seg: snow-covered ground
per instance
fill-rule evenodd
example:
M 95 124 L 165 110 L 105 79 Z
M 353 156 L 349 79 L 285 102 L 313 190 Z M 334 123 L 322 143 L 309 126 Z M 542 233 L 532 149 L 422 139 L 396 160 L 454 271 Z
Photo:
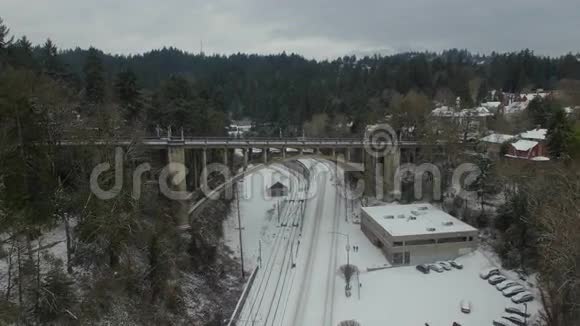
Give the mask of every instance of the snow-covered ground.
M 275 201 L 269 200 L 262 195 L 240 203 L 241 207 L 245 257 L 250 266 L 257 266 L 257 241 L 262 240 L 262 264 L 236 325 L 267 325 L 306 326 L 335 325 L 344 320 L 356 320 L 363 325 L 431 325 L 450 325 L 455 321 L 463 325 L 477 326 L 491 325 L 491 320 L 502 317 L 505 306 L 515 306 L 493 286 L 479 277 L 480 270 L 498 263 L 483 249 L 457 259 L 465 265 L 464 269 L 425 275 L 417 271 L 414 266 L 391 268 L 383 254 L 363 234 L 358 223 L 360 205 L 357 200 L 345 202 L 342 171 L 329 161 L 301 160 L 311 169 L 310 192 L 304 209 L 303 224 L 298 226 L 301 221 L 301 203 L 296 201 L 283 206 L 281 217 L 287 226 L 279 227 L 274 210 Z M 347 259 L 361 272 L 353 278 L 351 295 L 347 297 L 345 289 L 346 282 L 339 268 L 347 263 Z M 238 248 L 235 212 L 226 224 L 227 242 L 234 249 Z M 289 197 L 298 198 L 303 194 L 305 182 L 300 176 L 291 173 L 289 177 L 299 186 L 291 187 Z M 459 307 L 462 298 L 472 303 L 472 313 L 462 314 Z M 528 311 L 535 315 L 540 307 L 536 293 L 536 300 L 528 305 Z M 280 168 L 273 165 L 265 172 L 274 175 L 280 174 Z M 252 192 L 264 192 L 264 187 L 253 182 Z M 515 273 L 506 273 L 510 278 L 516 279 Z M 350 250 L 347 257 L 347 238 L 350 243 Z
M 515 305 L 492 285 L 479 277 L 479 272 L 492 264 L 479 250 L 457 259 L 464 265 L 464 270 L 453 270 L 440 273 L 431 272 L 425 275 L 417 271 L 414 266 L 394 268 L 372 272 L 361 272 L 360 279 L 362 286 L 360 290 L 360 299 L 355 296 L 348 299 L 343 296 L 337 300 L 335 319 L 335 324 L 341 320 L 353 319 L 365 325 L 423 325 L 427 322 L 430 326 L 447 325 L 457 322 L 462 325 L 479 326 L 491 325 L 493 319 L 501 319 L 506 306 L 518 306 L 523 310 L 523 305 Z M 470 314 L 465 314 L 460 311 L 460 300 L 469 300 L 473 306 Z M 539 308 L 538 299 L 528 304 L 528 313 L 536 314 Z
M 241 215 L 242 233 L 245 269 L 250 271 L 257 265 L 260 252 L 260 243 L 262 251 L 262 257 L 267 258 L 280 230 L 278 219 L 278 209 L 281 218 L 286 215 L 290 205 L 282 198 L 271 197 L 266 193 L 269 186 L 279 181 L 288 186 L 291 196 L 305 187 L 304 183 L 295 172 L 280 164 L 274 164 L 246 176 L 236 185 L 241 198 L 239 203 Z M 231 211 L 224 225 L 224 241 L 233 251 L 235 257 L 239 257 L 240 253 L 237 206 L 234 200 Z

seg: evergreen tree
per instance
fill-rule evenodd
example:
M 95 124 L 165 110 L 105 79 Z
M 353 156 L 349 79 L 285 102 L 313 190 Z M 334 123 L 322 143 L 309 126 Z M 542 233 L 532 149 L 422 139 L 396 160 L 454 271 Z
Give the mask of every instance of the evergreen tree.
M 92 47 L 88 51 L 88 52 L 84 66 L 85 86 L 85 98 L 89 103 L 96 104 L 100 104 L 104 102 L 105 94 L 105 86 L 104 69 L 101 57 L 99 51 Z
M 572 124 L 568 119 L 564 110 L 560 109 L 554 113 L 550 122 L 547 134 L 548 146 L 549 153 L 553 158 L 562 159 L 570 158 L 571 154 L 570 150 L 574 135 Z
M 41 49 L 41 62 L 43 70 L 50 75 L 54 76 L 55 75 L 62 72 L 62 66 L 58 58 L 58 51 L 56 45 L 50 40 L 52 39 L 47 39 L 43 45 Z
M 34 69 L 37 67 L 37 63 L 33 55 L 33 50 L 32 43 L 28 40 L 26 36 L 22 36 L 22 37 L 12 44 L 12 46 L 8 49 L 12 52 L 10 61 L 14 66 L 27 68 L 30 69 Z
M 10 30 L 4 23 L 2 18 L 0 16 L 0 51 L 4 50 L 5 49 L 9 46 L 10 46 L 13 40 L 13 37 L 9 39 L 8 36 L 10 32 Z
M 127 69 L 117 74 L 115 85 L 115 89 L 116 95 L 123 109 L 125 119 L 131 124 L 137 120 L 142 108 L 139 97 L 140 95 L 137 85 L 137 78 L 133 71 L 129 69 Z

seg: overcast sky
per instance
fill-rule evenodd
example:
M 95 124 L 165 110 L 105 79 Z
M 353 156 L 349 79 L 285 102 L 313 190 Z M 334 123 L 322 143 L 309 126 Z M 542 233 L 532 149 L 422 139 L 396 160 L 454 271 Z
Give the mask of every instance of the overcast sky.
M 508 51 L 530 48 L 539 54 L 556 55 L 580 51 L 580 0 L 305 0 L 35 0 L 0 0 L 0 15 L 16 37 L 25 35 L 35 43 L 40 43 L 50 37 L 61 48 L 96 46 L 106 52 L 123 54 L 140 53 L 165 46 L 173 46 L 192 52 L 199 52 L 201 40 L 206 54 L 219 53 L 226 54 L 238 52 L 264 53 L 295 52 L 310 58 L 331 58 L 346 54 L 390 53 L 411 50 L 427 50 L 438 51 L 449 48 L 466 48 L 475 52 Z

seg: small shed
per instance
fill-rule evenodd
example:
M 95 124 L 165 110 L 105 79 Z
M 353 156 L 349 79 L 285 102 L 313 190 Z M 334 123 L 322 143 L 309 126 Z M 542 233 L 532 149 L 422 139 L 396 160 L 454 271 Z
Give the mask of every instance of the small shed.
M 288 194 L 288 187 L 280 182 L 278 181 L 268 188 L 268 192 L 271 197 L 280 197 L 287 196 Z

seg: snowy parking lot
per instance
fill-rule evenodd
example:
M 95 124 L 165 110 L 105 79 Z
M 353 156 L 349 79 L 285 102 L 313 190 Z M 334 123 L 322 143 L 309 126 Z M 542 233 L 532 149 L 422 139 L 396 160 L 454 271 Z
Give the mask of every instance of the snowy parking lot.
M 337 302 L 335 321 L 353 319 L 364 325 L 411 325 L 450 326 L 454 322 L 467 326 L 479 326 L 492 325 L 492 320 L 501 318 L 506 307 L 519 307 L 523 310 L 525 306 L 514 304 L 492 285 L 479 277 L 479 272 L 492 264 L 480 250 L 456 259 L 465 266 L 462 270 L 454 269 L 440 273 L 432 271 L 428 274 L 423 274 L 416 270 L 414 266 L 392 268 L 373 272 L 361 273 L 360 278 L 362 284 L 360 301 L 356 296 L 347 299 L 343 295 Z M 528 303 L 528 312 L 534 317 L 540 306 L 537 295 L 534 301 Z M 460 311 L 460 300 L 467 300 L 471 302 L 471 313 L 465 314 Z

